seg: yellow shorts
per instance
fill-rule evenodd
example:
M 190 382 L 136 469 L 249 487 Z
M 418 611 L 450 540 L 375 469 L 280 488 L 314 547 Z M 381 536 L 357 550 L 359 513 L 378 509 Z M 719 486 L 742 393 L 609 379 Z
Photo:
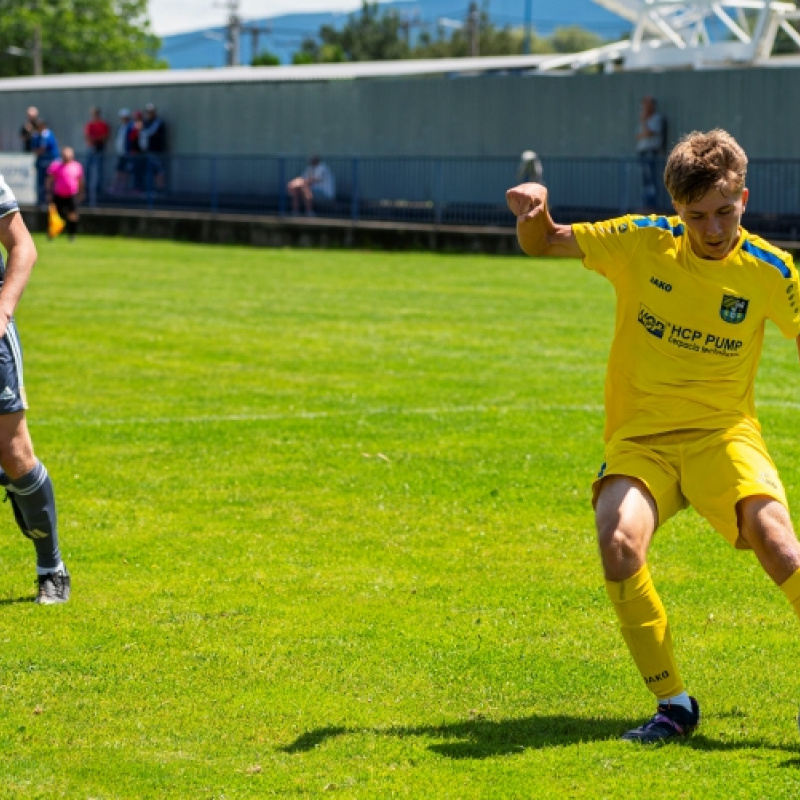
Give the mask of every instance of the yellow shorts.
M 623 475 L 639 479 L 646 485 L 655 500 L 661 525 L 679 511 L 691 505 L 720 533 L 732 544 L 741 548 L 748 547 L 739 536 L 736 506 L 739 501 L 749 496 L 760 495 L 771 497 L 788 508 L 785 491 L 758 429 L 751 423 L 744 421 L 729 429 L 721 430 L 689 430 L 609 441 L 606 446 L 606 461 L 593 485 L 593 502 L 596 502 L 602 480 L 611 475 Z

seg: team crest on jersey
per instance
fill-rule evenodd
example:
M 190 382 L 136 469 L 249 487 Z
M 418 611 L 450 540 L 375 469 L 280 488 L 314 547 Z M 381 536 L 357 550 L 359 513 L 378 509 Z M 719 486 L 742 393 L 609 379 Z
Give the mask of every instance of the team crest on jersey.
M 737 324 L 742 322 L 745 318 L 749 304 L 748 299 L 725 294 L 723 297 L 720 309 L 720 315 L 723 320 L 732 324 Z

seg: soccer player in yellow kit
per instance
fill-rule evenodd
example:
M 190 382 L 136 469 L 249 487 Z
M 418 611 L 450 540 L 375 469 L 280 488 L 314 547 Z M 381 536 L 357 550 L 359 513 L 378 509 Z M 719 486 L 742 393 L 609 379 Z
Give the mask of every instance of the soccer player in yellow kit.
M 673 515 L 690 504 L 736 548 L 752 549 L 768 575 L 781 588 L 800 617 L 800 547 L 789 516 L 785 491 L 763 441 L 754 406 L 754 384 L 767 318 L 788 338 L 800 335 L 800 284 L 791 256 L 741 228 L 740 221 L 749 197 L 745 184 L 747 157 L 734 138 L 721 129 L 684 136 L 670 154 L 663 177 L 677 216 L 626 216 L 594 224 L 560 225 L 551 220 L 546 187 L 531 182 L 509 189 L 506 202 L 517 220 L 517 235 L 522 248 L 528 255 L 582 258 L 585 266 L 609 279 L 616 291 L 616 321 L 605 386 L 605 462 L 592 488 L 599 547 L 608 595 L 618 616 L 623 637 L 648 689 L 658 699 L 656 715 L 621 738 L 646 743 L 659 743 L 690 734 L 701 718 L 698 702 L 688 694 L 674 657 L 668 619 L 648 571 L 647 552 L 655 531 Z

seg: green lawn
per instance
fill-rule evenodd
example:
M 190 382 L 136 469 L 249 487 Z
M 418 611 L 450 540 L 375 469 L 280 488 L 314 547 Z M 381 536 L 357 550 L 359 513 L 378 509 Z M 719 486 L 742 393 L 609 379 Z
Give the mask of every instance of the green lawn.
M 652 701 L 627 655 L 605 594 L 594 542 L 589 485 L 602 459 L 602 384 L 613 315 L 613 290 L 576 263 L 465 256 L 245 249 L 130 240 L 81 238 L 40 243 L 40 260 L 19 311 L 33 439 L 56 484 L 65 557 L 73 575 L 73 599 L 64 607 L 33 606 L 33 549 L 16 531 L 8 506 L 0 520 L 0 798 L 36 799 L 331 797 L 354 798 L 795 798 L 800 796 L 800 737 L 795 720 L 800 699 L 800 623 L 750 555 L 734 551 L 691 511 L 676 518 L 658 534 L 650 563 L 672 621 L 685 678 L 703 705 L 704 724 L 688 743 L 647 751 L 616 738 L 652 712 Z M 800 509 L 800 456 L 797 419 L 800 375 L 794 346 L 771 329 L 757 391 L 766 437 L 795 507 Z

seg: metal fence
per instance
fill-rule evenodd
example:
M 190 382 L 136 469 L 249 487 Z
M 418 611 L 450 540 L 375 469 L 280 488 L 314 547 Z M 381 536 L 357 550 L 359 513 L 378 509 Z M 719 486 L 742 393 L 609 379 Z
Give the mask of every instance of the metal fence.
M 505 205 L 504 192 L 518 181 L 519 162 L 513 158 L 488 157 L 398 158 L 326 158 L 336 182 L 335 200 L 314 201 L 315 215 L 343 219 L 509 227 L 515 223 Z M 293 213 L 287 187 L 288 180 L 306 170 L 306 158 L 293 156 L 180 155 L 115 157 L 85 157 L 89 206 L 182 210 L 287 216 Z M 548 185 L 554 217 L 564 222 L 598 219 L 642 209 L 642 167 L 636 158 L 543 158 L 544 182 Z M 796 238 L 800 223 L 800 160 L 752 160 L 747 180 L 751 192 L 747 215 L 749 228 L 769 235 Z M 671 212 L 670 200 L 663 187 L 659 187 L 657 210 Z

